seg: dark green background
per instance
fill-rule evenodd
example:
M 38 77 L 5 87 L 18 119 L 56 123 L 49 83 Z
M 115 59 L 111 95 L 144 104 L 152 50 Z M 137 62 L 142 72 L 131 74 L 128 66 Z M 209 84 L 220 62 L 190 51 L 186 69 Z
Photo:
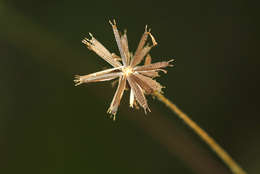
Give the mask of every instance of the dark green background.
M 259 31 L 257 12 L 260 8 L 251 1 L 175 1 L 171 3 L 163 1 L 124 1 L 52 0 L 0 0 L 0 7 L 0 170 L 0 174 L 23 173 L 27 174 L 100 173 L 145 173 L 149 174 L 166 173 L 188 174 L 193 173 L 210 174 L 231 173 L 218 158 L 200 139 L 160 102 L 147 97 L 152 112 L 145 116 L 143 110 L 132 110 L 129 106 L 129 91 L 125 93 L 119 109 L 116 123 L 109 119 L 106 113 L 115 91 L 110 82 L 96 83 L 75 87 L 72 80 L 75 74 L 86 74 L 108 68 L 108 64 L 84 46 L 80 41 L 90 32 L 110 50 L 119 53 L 108 20 L 115 18 L 121 31 L 127 27 L 130 49 L 134 51 L 147 23 L 150 27 L 159 44 L 151 53 L 154 61 L 169 60 L 175 56 L 175 68 L 168 68 L 168 74 L 162 74 L 158 81 L 166 87 L 165 95 L 175 103 L 220 143 L 242 167 L 250 173 L 260 173 L 260 148 L 259 86 L 259 41 L 256 36 Z

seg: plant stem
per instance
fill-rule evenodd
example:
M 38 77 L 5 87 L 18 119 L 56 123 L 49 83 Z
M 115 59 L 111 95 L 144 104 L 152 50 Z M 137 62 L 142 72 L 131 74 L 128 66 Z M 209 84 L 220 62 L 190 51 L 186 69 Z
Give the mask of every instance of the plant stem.
M 207 144 L 209 145 L 209 146 L 230 169 L 234 174 L 246 174 L 246 173 L 231 157 L 214 139 L 201 128 L 182 111 L 174 104 L 160 93 L 159 92 L 155 92 L 154 95 L 167 106 L 181 119 L 198 135 L 199 135 L 202 140 Z

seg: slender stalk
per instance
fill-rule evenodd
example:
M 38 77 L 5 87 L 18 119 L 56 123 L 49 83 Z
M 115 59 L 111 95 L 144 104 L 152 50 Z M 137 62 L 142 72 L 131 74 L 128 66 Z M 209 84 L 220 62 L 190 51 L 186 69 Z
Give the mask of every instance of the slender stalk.
M 155 92 L 154 95 L 167 106 L 181 119 L 198 135 L 199 135 L 202 140 L 207 144 L 209 145 L 209 146 L 230 169 L 234 174 L 246 174 L 246 173 L 231 157 L 214 139 L 201 128 L 182 111 L 174 104 L 169 100 L 161 94 L 159 92 Z

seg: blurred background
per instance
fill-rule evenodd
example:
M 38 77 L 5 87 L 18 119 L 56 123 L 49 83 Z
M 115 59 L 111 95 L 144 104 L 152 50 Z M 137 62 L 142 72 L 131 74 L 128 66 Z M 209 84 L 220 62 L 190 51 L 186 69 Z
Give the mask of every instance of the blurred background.
M 258 6 L 249 1 L 175 1 L 171 2 L 157 1 L 117 1 L 59 0 L 0 0 L 0 117 L 0 174 L 24 173 L 28 174 L 99 173 L 147 173 L 210 174 L 231 173 L 228 169 L 208 147 L 180 120 L 163 104 L 149 96 L 148 101 L 152 112 L 146 115 L 143 111 L 129 108 L 129 90 L 124 95 L 115 122 L 108 118 L 107 111 L 116 89 L 112 87 L 110 82 L 96 83 L 74 87 L 73 79 L 75 74 L 85 75 L 111 66 L 85 47 L 80 41 L 90 32 L 112 52 L 118 52 L 112 30 L 107 20 L 116 18 L 119 29 L 127 29 L 130 50 L 135 51 L 146 24 L 152 28 L 152 32 L 159 44 L 151 52 L 154 61 L 169 60 L 175 56 L 175 67 L 167 69 L 168 74 L 162 74 L 158 81 L 165 86 L 164 94 L 176 104 L 213 137 L 249 173 L 260 173 L 260 167 L 259 84 L 259 41 L 256 36 L 259 30 Z

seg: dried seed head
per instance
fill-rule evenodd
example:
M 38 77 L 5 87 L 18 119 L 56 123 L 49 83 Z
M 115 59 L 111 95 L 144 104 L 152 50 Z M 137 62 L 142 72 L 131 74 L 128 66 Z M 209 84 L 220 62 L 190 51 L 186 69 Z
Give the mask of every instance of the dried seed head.
M 141 38 L 138 46 L 134 54 L 129 52 L 127 36 L 125 31 L 122 36 L 117 28 L 116 20 L 113 20 L 113 22 L 109 21 L 112 27 L 116 41 L 120 54 L 118 57 L 115 53 L 110 53 L 90 32 L 89 34 L 91 38 L 89 39 L 86 38 L 81 41 L 87 46 L 87 48 L 93 51 L 111 65 L 114 67 L 112 68 L 87 75 L 81 76 L 76 75 L 74 81 L 76 86 L 85 83 L 104 81 L 113 80 L 111 79 L 119 78 L 116 92 L 110 105 L 108 112 L 114 120 L 122 97 L 124 92 L 129 85 L 130 89 L 130 107 L 140 108 L 138 107 L 140 106 L 144 109 L 145 113 L 150 110 L 148 106 L 145 94 L 151 94 L 155 92 L 163 92 L 160 90 L 164 87 L 152 78 L 159 77 L 158 71 L 162 71 L 166 73 L 167 71 L 162 69 L 173 65 L 170 64 L 173 60 L 154 63 L 151 63 L 151 57 L 149 52 L 157 43 L 154 37 L 151 33 L 151 29 L 149 29 L 145 25 L 145 30 Z M 151 37 L 152 45 L 146 44 L 148 37 Z M 146 59 L 144 65 L 139 65 L 144 58 Z

